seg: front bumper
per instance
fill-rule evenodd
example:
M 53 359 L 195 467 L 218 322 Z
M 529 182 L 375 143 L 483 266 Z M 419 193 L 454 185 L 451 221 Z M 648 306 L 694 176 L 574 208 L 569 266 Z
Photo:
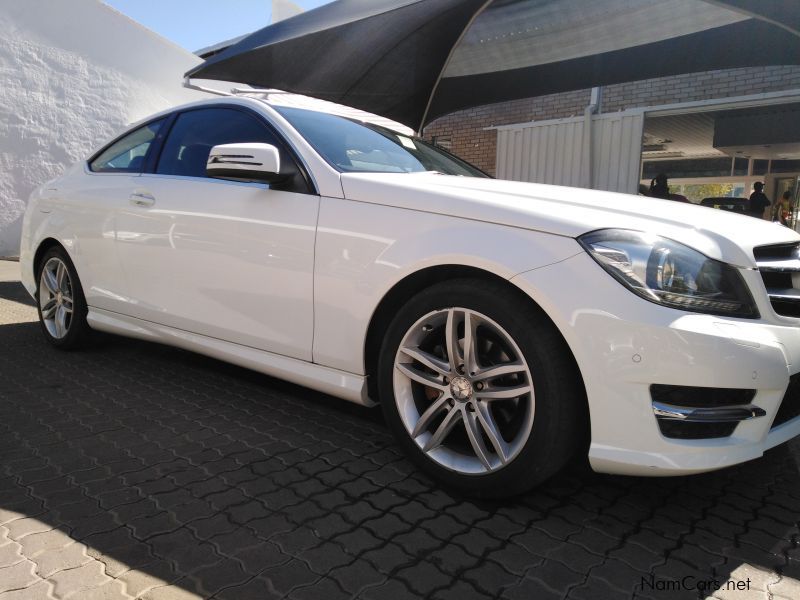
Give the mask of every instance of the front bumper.
M 772 427 L 792 375 L 800 371 L 800 321 L 776 317 L 765 294 L 754 294 L 762 316 L 761 320 L 736 319 L 677 311 L 648 302 L 630 292 L 606 273 L 586 254 L 579 254 L 565 261 L 518 275 L 512 281 L 529 294 L 550 315 L 574 353 L 586 387 L 591 423 L 590 463 L 596 471 L 632 475 L 678 475 L 710 471 L 760 457 L 767 450 L 800 434 L 800 416 Z M 661 434 L 649 388 L 654 384 L 756 390 L 750 405 L 756 414 L 740 422 L 729 436 L 709 439 L 673 439 Z M 757 271 L 743 272 L 752 290 L 762 285 Z

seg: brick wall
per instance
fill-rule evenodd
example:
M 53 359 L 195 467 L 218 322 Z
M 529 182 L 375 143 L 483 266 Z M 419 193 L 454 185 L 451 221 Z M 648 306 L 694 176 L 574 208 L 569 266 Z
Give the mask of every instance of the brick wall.
M 738 96 L 791 89 L 800 89 L 800 67 L 799 66 L 746 68 L 698 73 L 607 86 L 603 88 L 603 112 L 614 112 L 631 108 Z M 494 175 L 496 154 L 496 132 L 485 127 L 581 115 L 589 101 L 590 89 L 581 90 L 483 106 L 465 110 L 438 119 L 425 128 L 426 139 L 436 137 L 448 142 L 452 152 Z

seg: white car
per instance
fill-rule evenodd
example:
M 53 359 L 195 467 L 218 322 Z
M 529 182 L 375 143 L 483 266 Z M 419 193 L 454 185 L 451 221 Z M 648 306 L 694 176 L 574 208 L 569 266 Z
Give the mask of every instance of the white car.
M 388 424 L 411 459 L 442 482 L 474 494 L 509 495 L 528 489 L 559 470 L 573 453 L 585 453 L 597 472 L 643 475 L 676 475 L 707 471 L 751 460 L 800 432 L 800 235 L 780 225 L 691 205 L 612 193 L 497 180 L 415 138 L 332 114 L 272 105 L 255 95 L 206 100 L 154 115 L 33 193 L 25 216 L 21 256 L 23 283 L 38 303 L 44 336 L 55 346 L 68 349 L 86 342 L 91 329 L 156 341 L 196 351 L 365 405 L 380 401 Z

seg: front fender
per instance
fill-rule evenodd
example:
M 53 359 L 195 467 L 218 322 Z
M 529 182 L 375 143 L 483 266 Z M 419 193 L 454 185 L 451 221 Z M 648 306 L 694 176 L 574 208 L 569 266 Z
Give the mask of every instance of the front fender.
M 364 374 L 363 350 L 371 317 L 382 299 L 396 284 L 417 271 L 440 265 L 461 265 L 480 269 L 508 280 L 517 274 L 561 261 L 584 251 L 572 238 L 467 219 L 341 199 L 322 198 L 316 246 L 315 281 L 315 331 L 313 353 L 314 362 L 358 374 Z

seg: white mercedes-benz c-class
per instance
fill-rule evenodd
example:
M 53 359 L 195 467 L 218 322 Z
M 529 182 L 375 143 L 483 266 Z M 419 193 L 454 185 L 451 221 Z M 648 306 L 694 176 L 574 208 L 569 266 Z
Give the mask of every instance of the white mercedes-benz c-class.
M 596 471 L 640 475 L 674 475 L 707 471 L 753 459 L 800 433 L 800 235 L 783 226 L 708 208 L 619 194 L 490 179 L 470 165 L 418 139 L 349 118 L 298 108 L 274 106 L 256 95 L 206 100 L 158 114 L 141 123 L 33 193 L 25 216 L 21 255 L 23 282 L 38 304 L 43 334 L 55 346 L 69 350 L 86 343 L 93 329 L 179 346 L 369 406 L 378 400 L 399 443 L 417 464 L 446 484 L 483 495 L 507 495 L 523 491 L 557 472 L 575 452 L 586 454 Z

